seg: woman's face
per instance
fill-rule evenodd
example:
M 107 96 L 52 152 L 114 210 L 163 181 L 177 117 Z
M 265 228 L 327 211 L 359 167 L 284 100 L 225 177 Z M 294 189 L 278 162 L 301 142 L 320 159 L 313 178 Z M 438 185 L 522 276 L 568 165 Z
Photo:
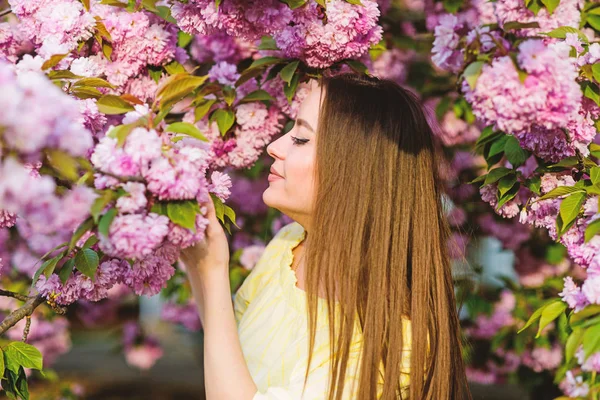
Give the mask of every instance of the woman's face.
M 279 210 L 305 227 L 312 212 L 311 208 L 314 191 L 313 169 L 316 152 L 316 135 L 320 106 L 320 100 L 321 90 L 316 81 L 312 79 L 309 86 L 309 93 L 300 106 L 294 127 L 287 133 L 268 145 L 267 152 L 274 160 L 269 177 L 269 186 L 263 193 L 263 200 L 268 206 Z M 273 175 L 274 171 L 281 176 Z

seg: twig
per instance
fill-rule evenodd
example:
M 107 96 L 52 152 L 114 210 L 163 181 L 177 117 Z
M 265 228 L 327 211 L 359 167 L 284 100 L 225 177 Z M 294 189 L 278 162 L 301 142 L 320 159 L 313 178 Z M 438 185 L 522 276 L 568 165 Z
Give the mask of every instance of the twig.
M 28 315 L 26 317 L 26 325 L 24 329 L 22 340 L 24 342 L 26 342 L 28 335 L 30 331 L 31 321 L 31 317 L 32 316 Z
M 26 301 L 30 298 L 28 296 L 13 292 L 0 289 L 0 296 L 11 297 L 15 298 L 22 301 Z
M 11 13 L 12 13 L 12 9 L 10 8 L 0 11 L 0 17 L 2 17 Z
M 119 176 L 115 174 L 106 172 L 99 169 L 94 169 L 94 172 L 102 174 L 116 179 L 122 182 L 131 182 L 129 181 L 138 182 L 145 182 L 143 178 L 136 177 L 132 176 L 124 176 L 126 177 Z

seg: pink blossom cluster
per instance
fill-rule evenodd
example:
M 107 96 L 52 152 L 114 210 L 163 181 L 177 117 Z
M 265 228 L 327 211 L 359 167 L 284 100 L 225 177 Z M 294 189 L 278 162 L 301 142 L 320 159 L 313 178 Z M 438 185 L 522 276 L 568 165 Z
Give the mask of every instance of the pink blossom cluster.
M 378 24 L 380 13 L 377 3 L 371 0 L 364 0 L 361 5 L 353 5 L 343 0 L 328 1 L 325 13 L 316 2 L 312 1 L 293 10 L 283 3 L 274 0 L 245 2 L 239 0 L 222 3 L 217 10 L 213 0 L 194 0 L 183 4 L 175 1 L 172 12 L 180 27 L 186 32 L 206 35 L 221 32 L 248 40 L 255 40 L 264 35 L 272 36 L 284 57 L 301 59 L 310 67 L 325 68 L 344 59 L 357 58 L 366 53 L 371 45 L 378 43 L 382 37 L 382 28 Z
M 138 95 L 143 100 L 147 100 L 147 95 L 139 92 L 144 88 L 137 88 L 134 82 L 141 79 L 143 83 L 149 84 L 151 80 L 147 79 L 147 75 L 144 71 L 148 65 L 161 66 L 177 58 L 181 61 L 185 61 L 186 57 L 177 47 L 177 30 L 175 26 L 166 22 L 153 14 L 143 11 L 131 13 L 108 6 L 98 5 L 91 8 L 91 13 L 100 18 L 103 22 L 111 36 L 112 52 L 110 61 L 103 56 L 99 48 L 95 46 L 86 57 L 77 58 L 71 63 L 70 70 L 80 76 L 105 76 L 108 81 L 114 85 L 121 87 L 127 86 L 131 94 Z M 139 90 L 130 90 L 135 87 Z
M 102 4 L 97 0 L 91 0 L 89 12 L 79 0 L 43 1 L 33 3 L 21 0 L 12 0 L 13 11 L 19 19 L 21 31 L 36 45 L 37 58 L 41 61 L 37 67 L 42 67 L 40 63 L 54 55 L 64 54 L 68 55 L 58 64 L 61 69 L 67 68 L 76 75 L 84 77 L 104 77 L 117 88 L 112 92 L 119 94 L 127 92 L 143 100 L 153 99 L 157 84 L 148 76 L 147 66 L 162 66 L 176 59 L 183 63 L 188 57 L 184 50 L 177 47 L 177 27 L 144 10 L 132 12 L 116 7 Z M 110 43 L 110 60 L 97 41 L 86 42 L 95 34 L 101 35 L 105 28 L 110 35 L 110 41 L 105 36 L 104 41 Z M 89 43 L 79 49 L 79 43 Z
M 294 10 L 293 25 L 289 25 L 273 35 L 278 47 L 286 57 L 302 59 L 309 66 L 319 68 L 325 68 L 340 60 L 360 58 L 371 46 L 379 42 L 382 37 L 382 28 L 378 24 L 380 12 L 376 2 L 369 0 L 362 1 L 362 6 L 353 5 L 343 0 L 333 0 L 327 2 L 326 16 L 327 22 L 323 22 L 321 11 L 316 2 L 310 2 L 304 6 Z
M 142 370 L 149 370 L 163 355 L 163 350 L 158 340 L 153 336 L 144 333 L 138 323 L 134 321 L 129 321 L 123 325 L 123 334 L 122 338 L 126 361 L 129 365 Z
M 523 148 L 530 150 L 542 158 L 556 162 L 564 157 L 574 155 L 576 149 L 587 155 L 587 146 L 597 133 L 588 112 L 582 109 L 582 92 L 577 82 L 578 70 L 574 60 L 568 57 L 569 48 L 563 42 L 547 45 L 540 40 L 527 40 L 520 44 L 517 59 L 520 67 L 527 75 L 523 83 L 511 58 L 507 56 L 494 59 L 491 64 L 484 65 L 473 89 L 465 80 L 462 85 L 466 100 L 471 104 L 474 114 L 485 124 L 493 124 L 495 128 L 516 136 Z M 571 137 L 570 143 L 562 129 L 567 129 Z
M 494 13 L 500 26 L 503 27 L 506 22 L 517 21 L 521 23 L 538 22 L 539 28 L 520 29 L 515 31 L 516 34 L 522 36 L 532 36 L 542 32 L 549 32 L 561 26 L 569 26 L 575 28 L 579 28 L 579 24 L 581 17 L 581 10 L 584 2 L 581 0 L 561 0 L 554 11 L 550 14 L 546 7 L 542 7 L 536 15 L 524 5 L 526 4 L 519 0 L 501 0 L 494 3 Z
M 68 305 L 80 299 L 82 299 L 95 302 L 108 297 L 108 292 L 116 283 L 120 283 L 129 269 L 129 265 L 126 260 L 110 259 L 103 262 L 99 265 L 93 280 L 78 271 L 71 275 L 63 285 L 58 275 L 54 273 L 47 279 L 45 275 L 41 275 L 36 283 L 36 288 L 40 294 L 49 299 L 54 300 L 57 304 Z
M 85 10 L 82 2 L 75 0 L 43 0 L 34 2 L 27 0 L 9 0 L 12 11 L 19 18 L 23 31 L 28 33 L 31 39 L 38 47 L 38 53 L 46 59 L 55 54 L 65 54 L 75 49 L 80 41 L 84 41 L 92 37 L 97 22 L 93 15 Z
M 512 314 L 516 304 L 516 300 L 514 294 L 508 290 L 503 290 L 500 297 L 500 301 L 496 303 L 492 315 L 488 317 L 488 316 L 481 314 L 476 317 L 475 326 L 467 328 L 466 333 L 473 338 L 486 339 L 492 338 L 500 329 L 506 326 L 510 326 L 514 324 L 515 320 Z
M 13 150 L 26 157 L 29 162 L 39 159 L 41 150 L 45 148 L 62 150 L 76 156 L 86 156 L 93 143 L 92 136 L 82 123 L 77 101 L 67 95 L 54 85 L 42 74 L 28 71 L 17 74 L 12 65 L 0 61 L 0 108 L 3 112 L 0 116 L 0 126 L 3 130 L 2 140 L 5 147 Z M 23 118 L 23 110 L 27 110 L 27 118 Z
M 236 64 L 240 61 L 251 56 L 256 51 L 256 47 L 252 42 L 239 37 L 231 36 L 224 32 L 219 32 L 209 35 L 195 35 L 190 48 L 190 52 L 193 59 L 200 63 L 225 61 L 232 64 Z
M 18 57 L 27 52 L 31 51 L 33 46 L 27 39 L 27 37 L 21 26 L 17 23 L 13 21 L 6 22 L 0 22 L 0 61 L 15 63 L 18 61 Z

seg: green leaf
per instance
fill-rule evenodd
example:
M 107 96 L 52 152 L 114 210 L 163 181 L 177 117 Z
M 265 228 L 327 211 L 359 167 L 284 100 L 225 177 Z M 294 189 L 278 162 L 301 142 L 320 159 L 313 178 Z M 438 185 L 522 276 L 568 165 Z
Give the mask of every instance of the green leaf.
M 68 54 L 68 53 L 64 54 L 57 54 L 52 56 L 42 64 L 41 70 L 44 71 L 52 68 L 59 64 Z
M 10 342 L 4 349 L 7 360 L 6 367 L 15 373 L 18 373 L 20 367 L 41 370 L 43 366 L 42 363 L 42 355 L 38 349 L 31 345 L 20 341 L 16 341 L 14 342 Z
M 565 348 L 565 361 L 568 363 L 573 357 L 583 338 L 584 330 L 580 328 L 576 328 L 569 336 L 566 343 Z
M 115 87 L 104 79 L 92 77 L 93 78 L 84 78 L 77 81 L 73 84 L 74 87 L 78 87 L 87 86 L 96 88 L 99 87 L 110 88 L 114 89 Z
M 359 61 L 355 60 L 345 60 L 344 62 L 354 71 L 359 74 L 368 74 L 369 72 L 365 64 Z
M 600 183 L 600 167 L 592 167 L 590 170 L 590 178 L 593 184 L 595 184 Z
M 92 98 L 97 99 L 103 96 L 103 94 L 97 89 L 93 87 L 89 87 L 79 86 L 80 87 L 75 87 L 71 89 L 71 94 L 79 98 L 80 99 L 85 99 Z
M 565 232 L 575 220 L 587 196 L 585 192 L 574 193 L 563 199 L 560 205 L 560 209 L 559 213 L 561 224 L 559 224 L 559 232 Z
M 56 70 L 54 71 L 50 71 L 48 74 L 48 78 L 52 80 L 61 79 L 74 79 L 83 78 L 80 76 L 75 74 L 68 70 Z
M 195 125 L 185 122 L 176 122 L 167 126 L 165 130 L 168 132 L 173 132 L 187 135 L 192 137 L 203 141 L 208 142 L 208 140 Z
M 475 61 L 468 65 L 465 69 L 463 73 L 463 77 L 469 85 L 471 89 L 474 89 L 479 76 L 480 76 L 482 68 L 485 63 L 482 61 Z
M 99 259 L 98 254 L 94 251 L 90 249 L 86 248 L 81 250 L 76 254 L 75 259 L 75 264 L 77 269 L 83 274 L 93 280 L 95 276 L 99 263 Z
M 250 92 L 250 93 L 240 100 L 240 104 L 241 103 L 256 101 L 274 101 L 274 98 L 267 92 L 264 90 L 261 89 Z
M 583 189 L 571 186 L 559 186 L 549 192 L 538 199 L 534 200 L 533 202 L 554 198 L 565 195 L 576 193 L 585 193 L 585 190 Z
M 233 125 L 235 121 L 235 116 L 233 112 L 234 111 L 222 109 L 217 109 L 211 116 L 210 120 L 214 121 L 216 120 L 221 135 L 225 135 L 227 132 Z
M 500 196 L 501 197 L 505 195 L 517 182 L 517 178 L 516 174 L 510 174 L 501 178 L 498 182 L 498 188 Z
M 99 240 L 95 235 L 91 235 L 84 243 L 82 247 L 82 249 L 86 249 L 91 247 L 92 246 L 93 246 L 99 242 Z
M 73 234 L 69 242 L 68 253 L 69 253 L 75 248 L 76 244 L 83 235 L 94 227 L 95 222 L 93 217 L 90 217 L 80 224 Z
M 595 316 L 600 315 L 600 305 L 593 304 L 586 307 L 582 310 L 576 313 L 573 313 L 570 315 L 569 322 L 571 326 L 577 326 L 581 325 L 584 321 L 590 317 L 594 317 Z
M 497 213 L 503 205 L 510 201 L 515 197 L 518 192 L 520 188 L 520 182 L 517 182 L 503 195 L 499 198 L 498 203 L 495 209 Z
M 596 219 L 598 220 L 595 220 L 589 224 L 588 225 L 585 230 L 585 243 L 589 242 L 593 237 L 599 234 L 600 234 L 600 219 Z
M 142 2 L 141 3 L 144 8 L 152 12 L 155 12 L 159 11 L 156 9 L 156 0 L 142 0 Z
M 63 177 L 71 181 L 77 181 L 79 177 L 78 170 L 78 164 L 75 158 L 66 152 L 61 150 L 51 149 L 46 151 L 48 159 L 49 164 Z
M 291 81 L 298 67 L 299 63 L 299 61 L 293 61 L 285 66 L 279 73 L 283 81 L 291 85 Z
M 239 229 L 241 228 L 236 224 L 236 215 L 234 210 L 230 207 L 224 204 L 224 215 L 228 217 L 231 222 Z
M 235 83 L 235 87 L 238 87 L 247 81 L 253 78 L 255 78 L 263 74 L 263 70 L 260 68 L 248 68 L 242 72 L 240 77 Z
M 541 192 L 541 177 L 539 176 L 534 176 L 528 179 L 527 180 L 527 187 L 534 193 L 539 196 Z
M 541 0 L 542 4 L 547 8 L 549 14 L 551 15 L 560 3 L 560 0 Z
M 215 104 L 216 100 L 206 100 L 198 105 L 195 109 L 195 122 L 196 122 L 202 119 L 208 112 L 212 106 L 214 104 Z
M 215 207 L 215 214 L 217 218 L 222 222 L 220 223 L 224 223 L 225 207 L 221 199 L 212 193 L 210 193 L 210 195 L 213 201 L 213 203 Z
M 29 400 L 29 394 L 27 381 L 27 377 L 23 367 L 20 367 L 18 373 L 14 382 L 13 388 L 20 397 L 25 400 Z
M 585 357 L 586 360 L 591 354 L 600 351 L 600 324 L 597 325 L 593 326 L 586 329 L 583 335 L 582 341 Z
M 507 140 L 504 147 L 504 152 L 506 157 L 513 167 L 518 167 L 524 163 L 528 159 L 528 154 L 525 150 L 520 147 L 519 142 L 514 136 L 508 136 Z
M 588 14 L 587 17 L 587 23 L 593 28 L 597 31 L 600 31 L 600 16 Z
M 492 142 L 490 148 L 488 155 L 487 153 L 486 159 L 488 159 L 496 155 L 501 154 L 503 153 L 506 145 L 509 139 L 509 135 L 504 135 L 499 137 L 496 141 Z
M 345 0 L 347 3 L 355 5 L 361 5 L 361 6 L 363 5 L 360 0 Z
M 4 375 L 5 367 L 4 356 L 5 358 L 2 348 L 0 348 L 0 378 L 1 380 Z
M 101 38 L 104 38 L 105 40 L 112 41 L 112 38 L 109 31 L 108 31 L 106 27 L 102 21 L 99 17 L 95 17 L 96 19 L 96 23 L 95 27 L 97 31 Z
M 193 39 L 193 35 L 191 35 L 185 32 L 179 30 L 178 35 L 178 47 L 183 48 L 187 47 L 191 42 Z
M 169 75 L 173 75 L 179 73 L 186 73 L 186 71 L 184 67 L 180 63 L 176 61 L 172 61 L 164 66 L 165 69 Z
M 270 36 L 266 36 L 266 35 L 261 37 L 261 42 L 259 46 L 258 45 L 258 50 L 280 50 L 277 46 L 275 40 Z
M 298 86 L 300 74 L 294 74 L 294 75 L 289 85 L 285 83 L 284 82 L 284 87 L 283 89 L 289 104 L 291 105 L 292 101 L 293 98 L 296 92 Z
M 196 216 L 200 211 L 197 201 L 193 200 L 169 202 L 167 204 L 167 214 L 169 218 L 173 223 L 196 232 Z
M 158 6 L 156 7 L 158 11 L 156 14 L 166 21 L 173 24 L 177 24 L 177 21 L 173 18 L 171 14 L 170 7 L 166 6 Z
M 580 40 L 584 43 L 589 43 L 587 37 L 584 33 L 577 29 L 569 26 L 563 26 L 555 29 L 549 32 L 543 33 L 538 33 L 541 35 L 546 35 L 553 38 L 565 39 L 567 33 L 575 33 L 579 36 Z
M 566 311 L 567 304 L 560 299 L 545 306 L 541 314 L 539 327 L 536 336 L 537 339 L 545 327 Z
M 286 60 L 283 59 L 278 57 L 268 56 L 267 56 L 256 60 L 254 60 L 248 69 L 253 69 L 280 63 Z M 236 81 L 236 87 L 239 86 Z
M 592 73 L 595 81 L 600 82 L 600 63 L 596 63 L 591 66 Z
M 203 76 L 194 76 L 187 73 L 177 73 L 172 75 L 163 82 L 157 91 L 157 97 L 161 99 L 163 109 L 164 108 L 171 103 L 175 102 L 186 96 L 194 90 L 204 84 L 208 77 L 207 75 Z
M 538 22 L 530 22 L 524 23 L 516 21 L 510 21 L 503 24 L 503 30 L 506 31 L 520 29 L 538 28 L 540 27 Z
M 544 309 L 546 305 L 543 305 L 543 306 L 539 308 L 534 312 L 526 323 L 517 333 L 519 333 L 519 334 L 530 326 L 538 320 L 541 316 Z M 555 301 L 559 301 L 561 300 L 557 300 Z
M 137 123 L 131 123 L 129 124 L 121 125 L 111 128 L 107 134 L 107 136 L 117 139 L 117 147 L 122 147 L 125 143 L 126 139 L 135 127 L 140 125 Z
M 223 89 L 223 93 L 224 99 L 227 105 L 231 106 L 235 100 L 236 97 L 236 93 L 235 89 L 230 86 L 225 86 Z
M 115 199 L 115 192 L 111 190 L 104 190 L 100 196 L 96 198 L 91 207 L 90 212 L 92 216 L 94 223 L 98 223 L 99 216 L 108 204 Z
M 151 212 L 162 215 L 168 216 L 167 209 L 167 203 L 155 202 L 151 208 Z
M 597 85 L 593 83 L 588 81 L 587 81 L 582 82 L 584 96 L 592 100 L 599 106 L 600 106 L 600 91 Z
M 457 13 L 461 8 L 463 6 L 464 0 L 444 0 L 442 3 L 446 11 L 453 14 Z
M 100 219 L 98 225 L 98 232 L 108 238 L 110 225 L 117 214 L 117 209 L 115 208 L 110 208 Z
M 307 2 L 307 0 L 279 0 L 282 2 L 286 4 L 291 8 L 289 9 L 295 9 L 304 6 Z
M 65 262 L 61 268 L 61 269 L 58 274 L 63 284 L 64 285 L 70 276 L 73 270 L 75 264 L 75 260 L 74 259 L 70 259 Z
M 105 95 L 97 100 L 97 105 L 100 112 L 110 115 L 114 115 L 123 114 L 134 110 L 133 106 L 118 96 L 114 95 Z
M 484 185 L 492 184 L 496 182 L 502 178 L 503 177 L 513 172 L 511 169 L 504 167 L 499 167 L 490 171 L 487 175 L 484 182 Z

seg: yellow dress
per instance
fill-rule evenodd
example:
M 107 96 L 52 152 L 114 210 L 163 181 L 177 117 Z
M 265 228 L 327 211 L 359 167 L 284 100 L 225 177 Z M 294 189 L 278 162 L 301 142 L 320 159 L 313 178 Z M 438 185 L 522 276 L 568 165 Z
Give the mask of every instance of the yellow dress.
M 318 320 L 313 357 L 304 396 L 302 390 L 308 357 L 308 349 L 306 292 L 296 286 L 296 276 L 291 267 L 293 256 L 292 249 L 304 239 L 305 230 L 298 222 L 292 222 L 281 229 L 267 246 L 260 259 L 234 296 L 234 311 L 242 350 L 251 375 L 258 389 L 252 400 L 322 400 L 326 398 L 329 381 L 329 354 L 328 325 L 325 300 L 320 298 Z M 358 386 L 356 376 L 361 354 L 362 336 L 358 328 L 357 319 L 344 392 L 343 399 L 355 399 Z M 409 382 L 410 350 L 411 341 L 409 320 L 406 319 L 401 384 L 406 389 Z M 380 363 L 380 379 L 378 385 L 378 399 L 381 395 L 383 384 Z

